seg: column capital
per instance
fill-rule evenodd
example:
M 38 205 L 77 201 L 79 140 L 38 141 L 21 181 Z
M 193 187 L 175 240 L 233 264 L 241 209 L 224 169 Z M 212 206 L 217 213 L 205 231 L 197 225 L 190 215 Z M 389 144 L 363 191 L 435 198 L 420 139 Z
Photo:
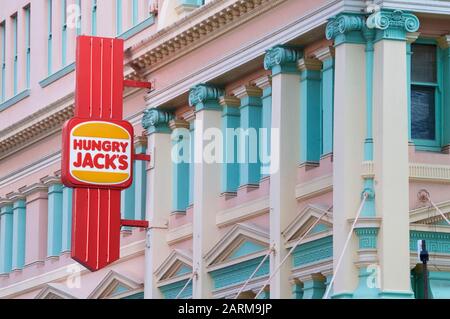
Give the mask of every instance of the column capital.
M 45 177 L 40 179 L 40 180 L 44 185 L 49 186 L 60 184 L 62 184 L 60 177 L 54 176 L 47 176 Z
M 326 27 L 326 38 L 329 40 L 334 40 L 336 46 L 343 43 L 355 43 L 360 44 L 365 42 L 361 32 L 363 29 L 365 24 L 365 20 L 363 15 L 354 13 L 341 13 L 336 16 L 330 19 Z
M 171 112 L 161 110 L 156 108 L 146 109 L 143 116 L 142 121 L 142 126 L 147 130 L 149 134 L 156 133 L 170 133 L 169 123 L 174 117 Z
M 406 40 L 408 44 L 414 43 L 418 38 L 420 36 L 420 32 L 408 32 L 406 35 Z M 438 41 L 439 43 L 439 38 Z
M 147 147 L 148 140 L 147 140 L 146 136 L 141 135 L 139 136 L 135 136 L 134 139 L 134 147 Z
M 19 192 L 11 192 L 6 195 L 7 199 L 11 200 L 14 204 L 19 201 L 25 201 L 26 197 L 23 193 Z
M 195 109 L 193 108 L 188 111 L 182 114 L 182 118 L 188 122 L 191 123 L 194 121 L 195 121 L 196 116 L 195 115 Z
M 450 46 L 450 35 L 445 35 L 441 37 L 439 37 L 437 41 L 440 48 L 445 49 L 449 48 Z
M 298 47 L 292 47 L 279 45 L 272 48 L 267 51 L 264 60 L 264 69 L 272 71 L 272 75 L 276 75 L 282 73 L 297 73 L 296 65 L 298 60 L 303 57 L 303 52 L 300 51 Z
M 48 185 L 46 185 L 42 183 L 33 183 L 35 184 L 25 186 L 19 189 L 20 192 L 27 197 L 28 197 L 31 195 L 42 193 L 46 193 L 47 195 L 48 189 Z
M 262 94 L 262 90 L 259 88 L 255 86 L 249 85 L 243 85 L 233 90 L 233 95 L 237 97 L 238 99 L 242 99 L 248 97 L 260 97 Z
M 418 18 L 414 14 L 401 11 L 402 10 L 388 10 L 384 9 L 374 13 L 368 17 L 366 22 L 369 29 L 376 29 L 376 36 L 375 41 L 384 39 L 393 40 L 406 40 L 406 36 L 407 32 L 415 32 L 419 29 L 420 23 Z
M 12 208 L 13 202 L 9 199 L 4 198 L 0 198 L 0 207 L 1 211 L 0 212 L 0 216 L 6 213 L 12 213 Z M 11 208 L 11 212 L 8 211 L 3 208 L 5 208 L 9 207 Z
M 271 88 L 272 84 L 272 80 L 270 76 L 269 75 L 265 75 L 265 76 L 259 78 L 254 81 L 254 84 L 261 89 L 264 90 L 268 88 Z
M 189 95 L 189 105 L 195 107 L 197 112 L 204 109 L 218 109 L 217 105 L 218 100 L 223 94 L 224 96 L 224 91 L 220 88 L 205 84 L 200 84 L 191 88 Z
M 298 61 L 298 67 L 301 72 L 308 70 L 315 71 L 319 71 L 322 69 L 323 65 L 323 64 L 320 60 L 312 58 L 303 58 Z

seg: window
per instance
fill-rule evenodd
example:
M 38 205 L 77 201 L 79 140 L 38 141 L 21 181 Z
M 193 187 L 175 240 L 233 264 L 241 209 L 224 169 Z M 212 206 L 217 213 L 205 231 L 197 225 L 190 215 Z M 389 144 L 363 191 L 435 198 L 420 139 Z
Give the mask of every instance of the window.
M 441 99 L 440 95 L 441 91 L 441 87 L 439 60 L 439 51 L 436 45 L 432 44 L 418 42 L 411 47 L 412 52 L 411 71 L 411 96 L 410 100 L 411 106 L 411 136 L 415 144 L 419 149 L 434 150 L 440 150 L 441 144 L 441 127 L 440 123 L 441 113 Z
M 0 23 L 0 55 L 1 53 L 0 62 L 0 102 L 3 102 L 5 99 L 5 87 L 6 65 L 6 33 L 5 22 L 1 22 L 3 23 Z

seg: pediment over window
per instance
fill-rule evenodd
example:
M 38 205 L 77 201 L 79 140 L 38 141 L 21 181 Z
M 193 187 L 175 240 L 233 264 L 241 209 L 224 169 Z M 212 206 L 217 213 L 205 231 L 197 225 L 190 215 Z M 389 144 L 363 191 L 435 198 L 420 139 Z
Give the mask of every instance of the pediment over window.
M 413 226 L 434 227 L 450 227 L 442 216 L 434 207 L 427 203 L 422 207 L 410 211 L 410 225 Z M 450 201 L 444 201 L 446 202 L 437 203 L 436 205 L 449 220 L 450 218 Z
M 119 271 L 111 270 L 89 296 L 88 299 L 113 299 L 122 298 L 143 291 L 143 280 L 135 278 L 127 274 L 117 272 Z
M 332 212 L 326 210 L 326 208 L 314 205 L 309 205 L 303 209 L 289 225 L 284 231 L 283 234 L 287 242 L 291 242 L 299 239 L 306 234 L 305 239 L 314 238 L 319 238 L 324 236 L 332 234 L 333 225 Z M 321 220 L 310 230 L 311 226 L 314 225 L 319 218 Z
M 50 283 L 45 286 L 39 293 L 35 298 L 36 299 L 77 299 L 81 297 L 79 296 L 75 296 L 66 285 L 58 283 Z
M 208 266 L 211 266 L 228 262 L 241 261 L 244 259 L 256 257 L 268 251 L 270 239 L 268 230 L 262 228 L 256 225 L 249 223 L 240 223 L 233 226 L 213 247 L 205 256 L 205 259 Z
M 175 278 L 179 278 L 192 273 L 192 252 L 187 250 L 174 249 L 170 254 L 158 268 L 156 269 L 155 274 L 158 281 L 163 281 L 170 280 Z

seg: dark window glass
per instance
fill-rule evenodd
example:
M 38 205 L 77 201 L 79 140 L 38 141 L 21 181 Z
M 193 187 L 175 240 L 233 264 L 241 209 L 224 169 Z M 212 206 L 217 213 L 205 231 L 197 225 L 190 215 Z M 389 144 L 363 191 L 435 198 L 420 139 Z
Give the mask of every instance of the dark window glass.
M 411 134 L 413 139 L 435 140 L 436 136 L 435 128 L 436 130 L 435 103 L 435 87 L 430 87 L 413 85 L 411 91 Z
M 432 45 L 412 44 L 412 74 L 411 74 L 413 82 L 429 82 L 433 83 L 437 82 L 437 76 L 436 53 L 436 46 Z

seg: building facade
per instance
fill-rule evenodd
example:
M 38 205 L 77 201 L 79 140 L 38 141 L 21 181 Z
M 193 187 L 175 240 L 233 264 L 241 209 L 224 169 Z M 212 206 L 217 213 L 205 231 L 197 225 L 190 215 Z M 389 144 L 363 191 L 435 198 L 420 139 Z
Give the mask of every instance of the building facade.
M 158 0 L 0 0 L 0 298 L 282 298 L 305 299 L 330 298 L 422 298 L 424 293 L 423 268 L 417 253 L 417 240 L 426 240 L 429 255 L 429 290 L 431 298 L 450 298 L 450 226 L 447 221 L 450 211 L 450 2 L 433 0 Z M 150 154 L 150 163 L 136 161 L 132 187 L 122 192 L 120 211 L 124 219 L 149 220 L 150 229 L 121 229 L 121 260 L 97 272 L 89 272 L 70 258 L 72 218 L 72 190 L 61 184 L 61 130 L 64 122 L 73 116 L 75 81 L 75 41 L 77 34 L 122 38 L 125 42 L 124 78 L 152 82 L 152 91 L 128 88 L 124 92 L 124 116 L 135 128 L 135 152 Z

